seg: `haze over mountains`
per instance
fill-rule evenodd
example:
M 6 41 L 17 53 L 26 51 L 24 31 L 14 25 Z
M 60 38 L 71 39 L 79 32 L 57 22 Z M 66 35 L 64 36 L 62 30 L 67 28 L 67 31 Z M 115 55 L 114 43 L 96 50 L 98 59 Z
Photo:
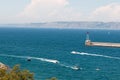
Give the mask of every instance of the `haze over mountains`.
M 0 25 L 2 27 L 18 27 L 33 28 L 58 28 L 63 29 L 61 28 L 70 29 L 113 29 L 117 30 L 120 29 L 120 22 L 86 22 L 88 21 L 80 22 L 64 22 L 60 21 L 62 22 L 53 22 L 39 23 L 32 23 L 18 24 L 6 24 Z

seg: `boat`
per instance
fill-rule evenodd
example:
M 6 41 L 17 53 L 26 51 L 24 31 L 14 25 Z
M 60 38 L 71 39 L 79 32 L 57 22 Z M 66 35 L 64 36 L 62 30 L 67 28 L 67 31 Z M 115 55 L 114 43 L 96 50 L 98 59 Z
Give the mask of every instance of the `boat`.
M 27 61 L 31 61 L 31 58 L 27 58 Z
M 76 52 L 74 51 L 70 52 L 73 54 L 76 54 Z
M 96 71 L 99 71 L 101 69 L 97 68 L 96 67 Z
M 80 70 L 80 67 L 79 66 L 78 66 L 71 67 L 75 70 Z

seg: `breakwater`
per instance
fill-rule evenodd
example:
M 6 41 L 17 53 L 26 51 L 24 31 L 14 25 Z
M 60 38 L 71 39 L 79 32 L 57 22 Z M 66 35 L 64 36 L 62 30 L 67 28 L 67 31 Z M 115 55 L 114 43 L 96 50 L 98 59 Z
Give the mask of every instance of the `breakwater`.
M 96 46 L 109 47 L 116 47 L 120 48 L 120 43 L 114 43 L 102 42 L 91 42 L 90 40 L 86 40 L 85 43 L 86 46 Z

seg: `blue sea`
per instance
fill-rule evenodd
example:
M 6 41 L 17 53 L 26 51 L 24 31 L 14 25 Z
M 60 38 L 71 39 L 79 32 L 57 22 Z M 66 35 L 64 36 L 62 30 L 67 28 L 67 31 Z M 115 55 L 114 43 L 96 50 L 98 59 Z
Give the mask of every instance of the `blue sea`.
M 44 29 L 24 28 L 0 28 L 0 61 L 9 66 L 12 67 L 17 64 L 20 64 L 22 70 L 23 69 L 28 69 L 35 74 L 34 75 L 35 80 L 44 80 L 48 79 L 52 77 L 56 77 L 60 80 L 120 80 L 120 48 L 104 47 L 88 47 L 84 45 L 86 37 L 86 32 L 90 32 L 90 38 L 92 41 L 107 42 L 116 42 L 120 43 L 120 31 L 118 30 L 95 30 L 67 29 Z M 74 66 L 78 66 L 81 68 L 78 70 L 76 70 Z M 32 61 L 27 61 L 28 58 L 32 59 L 30 60 Z

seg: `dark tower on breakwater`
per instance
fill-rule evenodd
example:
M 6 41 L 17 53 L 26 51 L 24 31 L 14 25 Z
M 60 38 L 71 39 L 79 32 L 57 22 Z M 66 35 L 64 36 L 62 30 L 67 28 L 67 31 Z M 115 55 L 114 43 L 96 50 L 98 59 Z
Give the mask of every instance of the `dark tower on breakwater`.
M 91 45 L 91 40 L 89 38 L 89 32 L 86 33 L 86 38 L 85 45 Z

